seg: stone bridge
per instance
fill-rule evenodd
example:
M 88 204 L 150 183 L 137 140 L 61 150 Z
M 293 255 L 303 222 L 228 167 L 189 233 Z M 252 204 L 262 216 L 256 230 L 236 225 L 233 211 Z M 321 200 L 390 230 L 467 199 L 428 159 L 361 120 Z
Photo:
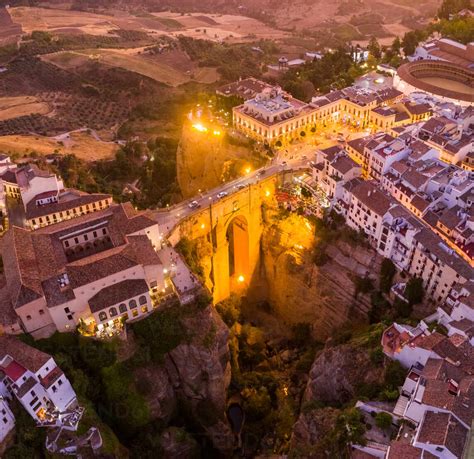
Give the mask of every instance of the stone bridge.
M 202 208 L 181 220 L 169 234 L 168 239 L 172 245 L 176 245 L 181 238 L 185 237 L 191 240 L 205 238 L 212 248 L 211 259 L 211 268 L 207 286 L 211 289 L 214 303 L 224 300 L 233 292 L 241 290 L 247 286 L 258 267 L 260 256 L 260 241 L 263 229 L 265 203 L 271 204 L 274 200 L 276 190 L 284 175 L 276 173 L 260 179 L 257 183 L 250 183 L 240 190 L 234 192 L 219 200 L 211 200 L 208 206 Z

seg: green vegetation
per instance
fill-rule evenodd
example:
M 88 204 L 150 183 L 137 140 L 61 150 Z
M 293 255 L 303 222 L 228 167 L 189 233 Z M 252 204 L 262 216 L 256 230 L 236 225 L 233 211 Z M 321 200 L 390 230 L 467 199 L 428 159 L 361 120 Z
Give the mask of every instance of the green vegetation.
M 315 227 L 316 242 L 313 251 L 313 261 L 316 266 L 322 266 L 330 259 L 326 252 L 328 245 L 337 241 L 341 241 L 349 244 L 352 246 L 360 246 L 367 247 L 368 245 L 364 233 L 356 231 L 346 225 L 343 217 L 333 212 L 321 218 L 312 217 L 311 220 Z
M 166 354 L 174 349 L 181 343 L 189 341 L 188 333 L 180 320 L 187 310 L 175 305 L 174 306 L 158 311 L 145 320 L 137 322 L 132 325 L 133 330 L 141 347 L 140 352 L 148 356 L 153 362 L 162 363 Z M 160 340 L 155 338 L 160 336 Z
M 15 419 L 16 438 L 13 446 L 8 449 L 2 457 L 5 459 L 20 459 L 27 458 L 39 459 L 44 457 L 43 451 L 46 434 L 46 430 L 37 428 L 35 423 L 32 418 L 22 406 L 16 401 L 9 406 L 11 406 Z
M 207 40 L 195 39 L 188 37 L 180 36 L 179 40 L 181 48 L 186 51 L 193 61 L 198 62 L 199 66 L 210 67 L 216 67 L 224 80 L 230 81 L 234 81 L 241 77 L 243 78 L 251 76 L 258 77 L 262 74 L 262 70 L 264 65 L 271 62 L 278 49 L 275 43 L 269 40 L 263 40 L 249 44 L 238 44 L 234 45 L 222 43 L 217 43 Z M 257 53 L 251 49 L 252 46 L 261 48 L 264 53 Z
M 393 420 L 392 416 L 388 413 L 384 412 L 378 412 L 375 417 L 375 420 L 376 426 L 383 430 L 387 430 L 391 427 Z
M 456 17 L 450 20 L 442 19 L 437 23 L 431 25 L 430 30 L 439 32 L 443 36 L 460 42 L 466 44 L 472 42 L 474 39 L 474 17 Z
M 356 408 L 348 408 L 341 413 L 337 418 L 335 427 L 323 441 L 323 445 L 326 451 L 330 452 L 329 457 L 334 457 L 347 458 L 349 453 L 346 445 L 353 444 L 366 445 L 365 435 L 366 429 L 364 419 L 362 413 Z
M 363 73 L 363 70 L 353 63 L 351 57 L 341 48 L 333 52 L 328 52 L 323 55 L 322 59 L 307 63 L 301 67 L 287 71 L 282 78 L 282 87 L 290 92 L 297 97 L 306 94 L 307 90 L 303 85 L 307 81 L 311 82 L 318 92 L 326 93 L 333 89 L 339 89 L 349 86 L 354 82 L 355 78 Z
M 457 14 L 460 11 L 464 9 L 472 9 L 471 0 L 443 0 L 443 1 L 438 10 L 437 16 L 441 19 L 449 19 L 451 15 Z
M 414 277 L 409 279 L 406 285 L 405 294 L 406 299 L 411 306 L 418 304 L 422 302 L 424 297 L 424 293 L 423 280 L 417 277 Z
M 116 341 L 100 342 L 71 333 L 56 333 L 49 338 L 35 341 L 29 336 L 21 336 L 28 344 L 52 355 L 59 367 L 64 371 L 74 388 L 82 406 L 86 408 L 85 414 L 79 425 L 78 433 L 83 434 L 92 426 L 100 428 L 104 444 L 104 452 L 120 457 L 120 452 L 123 448 L 114 432 L 110 429 L 109 425 L 114 427 L 121 438 L 127 438 L 128 432 L 133 436 L 136 426 L 132 423 L 124 428 L 123 432 L 117 428 L 120 422 L 124 422 L 123 417 L 115 416 L 117 400 L 111 401 L 106 397 L 107 381 L 104 377 L 103 371 L 109 368 L 119 366 L 116 360 Z M 22 457 L 13 455 L 18 451 L 25 451 L 23 457 L 43 457 L 41 451 L 43 451 L 45 430 L 34 427 L 28 428 L 20 428 L 18 436 L 14 446 L 6 453 L 5 457 Z M 132 411 L 141 405 L 128 405 L 126 398 L 136 396 L 136 392 L 128 376 L 114 381 L 121 389 L 120 400 L 126 400 L 123 406 Z M 34 422 L 22 407 L 16 417 L 17 426 Z M 34 453 L 28 453 L 29 448 L 33 449 Z
M 203 267 L 201 265 L 201 257 L 199 253 L 198 246 L 198 242 L 195 240 L 191 240 L 185 237 L 182 237 L 176 246 L 177 251 L 182 255 L 186 263 L 193 273 L 202 279 L 204 275 Z
M 381 265 L 379 284 L 380 291 L 384 293 L 389 293 L 392 286 L 393 277 L 394 277 L 397 271 L 395 266 L 391 260 L 385 257 Z
M 175 196 L 179 195 L 179 190 L 176 180 L 176 151 L 177 143 L 173 140 L 161 138 L 155 138 L 148 141 L 146 145 L 136 141 L 131 141 L 119 149 L 113 160 L 103 160 L 92 163 L 82 160 L 71 154 L 63 156 L 58 159 L 57 166 L 48 166 L 44 163 L 41 167 L 49 167 L 60 174 L 68 187 L 83 190 L 91 193 L 100 192 L 111 194 L 115 200 L 119 202 L 131 200 L 134 205 L 140 208 L 160 207 L 172 201 Z M 125 185 L 136 181 L 140 191 L 139 195 L 126 196 L 122 193 Z

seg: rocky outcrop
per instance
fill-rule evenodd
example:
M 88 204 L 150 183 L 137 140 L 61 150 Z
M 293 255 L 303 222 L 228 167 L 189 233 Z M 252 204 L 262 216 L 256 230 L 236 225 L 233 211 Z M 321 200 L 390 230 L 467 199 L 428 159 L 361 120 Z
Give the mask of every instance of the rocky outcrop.
M 183 314 L 180 320 L 184 327 L 187 339 L 165 355 L 163 365 L 149 364 L 135 371 L 135 380 L 140 388 L 151 384 L 152 390 L 146 391 L 146 396 L 153 418 L 167 423 L 179 405 L 184 411 L 179 414 L 188 417 L 207 434 L 216 449 L 225 454 L 233 449 L 233 437 L 225 415 L 227 390 L 231 376 L 228 342 L 229 330 L 212 306 L 201 310 L 196 307 L 188 314 Z
M 352 400 L 360 387 L 380 384 L 384 379 L 384 365 L 374 365 L 370 360 L 368 347 L 356 341 L 351 341 L 346 344 L 337 345 L 333 347 L 329 344 L 316 358 L 310 371 L 306 388 L 303 398 L 299 417 L 293 428 L 290 457 L 326 458 L 324 440 L 335 426 L 338 416 L 342 411 L 327 405 L 342 406 Z
M 175 411 L 177 402 L 175 394 L 166 369 L 163 367 L 152 365 L 147 365 L 146 367 L 138 368 L 135 372 L 135 380 L 137 385 L 140 389 L 144 387 L 146 388 L 140 392 L 144 392 L 150 412 L 151 417 L 167 423 L 171 418 Z
M 165 356 L 165 368 L 176 395 L 188 408 L 192 415 L 206 432 L 217 449 L 221 451 L 228 451 L 232 449 L 233 443 L 233 437 L 225 416 L 226 395 L 231 376 L 228 342 L 229 330 L 213 307 L 209 307 L 195 315 L 186 317 L 183 321 L 192 338 L 189 343 L 182 343 Z
M 162 432 L 160 439 L 160 444 L 162 449 L 162 453 L 161 457 L 164 459 L 173 459 L 177 458 L 184 459 L 190 459 L 198 457 L 199 449 L 196 442 L 188 433 L 181 429 L 174 427 L 169 427 Z
M 240 145 L 230 145 L 226 136 L 215 136 L 209 132 L 204 133 L 193 129 L 190 123 L 186 123 L 183 128 L 181 139 L 177 151 L 177 178 L 183 197 L 188 198 L 196 195 L 201 190 L 208 190 L 236 177 L 242 175 L 247 167 L 258 167 L 262 160 L 258 154 L 253 153 L 251 149 Z
M 383 381 L 384 369 L 382 365 L 376 366 L 370 361 L 368 349 L 348 343 L 334 347 L 328 347 L 317 357 L 310 370 L 308 382 L 304 397 L 305 402 L 315 401 L 332 404 L 343 404 L 351 400 L 355 394 L 358 387 L 362 385 L 378 384 Z
M 314 336 L 320 340 L 327 338 L 333 330 L 349 322 L 365 321 L 370 307 L 370 298 L 366 295 L 355 295 L 354 277 L 369 275 L 375 279 L 378 275 L 380 259 L 373 249 L 357 246 L 352 246 L 343 242 L 337 242 L 327 247 L 328 261 L 322 266 L 316 266 L 313 262 L 313 249 L 316 237 L 313 229 L 307 220 L 297 215 L 291 215 L 287 218 L 273 223 L 264 231 L 261 250 L 264 274 L 267 286 L 266 291 L 267 299 L 273 306 L 285 323 L 307 322 L 312 324 Z
M 328 434 L 334 426 L 340 410 L 331 407 L 318 409 L 311 409 L 309 406 L 305 411 L 300 414 L 298 421 L 294 424 L 291 440 L 291 453 L 290 457 L 305 457 L 309 458 L 326 457 L 325 455 L 318 455 L 319 446 L 318 445 Z

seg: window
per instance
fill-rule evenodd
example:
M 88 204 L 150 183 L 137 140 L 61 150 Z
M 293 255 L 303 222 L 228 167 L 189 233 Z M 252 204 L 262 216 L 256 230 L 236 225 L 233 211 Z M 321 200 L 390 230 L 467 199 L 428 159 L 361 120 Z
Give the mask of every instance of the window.
M 60 378 L 57 382 L 59 387 L 60 386 L 63 384 L 63 383 L 61 379 Z
M 102 231 L 103 235 L 106 235 L 107 233 L 107 232 L 106 228 L 103 228 Z
M 39 315 L 44 315 L 44 310 L 42 309 L 39 310 Z
M 109 313 L 110 317 L 113 317 L 118 315 L 117 311 L 115 307 L 113 307 L 109 309 Z
M 99 320 L 102 321 L 106 320 L 107 319 L 107 315 L 106 312 L 103 311 L 99 313 Z
M 70 313 L 70 308 L 69 307 L 65 307 L 64 309 L 65 313 Z
M 119 311 L 120 313 L 124 313 L 127 312 L 127 306 L 123 303 L 119 305 Z
M 3 420 L 3 421 L 6 425 L 8 421 L 7 418 L 4 417 Z
M 72 314 L 68 314 L 67 317 L 67 319 L 71 321 L 72 319 L 73 321 L 73 317 Z
M 93 233 L 93 237 L 96 238 L 97 237 L 97 233 L 95 230 Z
M 32 390 L 30 393 L 32 397 L 35 397 L 36 395 L 35 391 Z
M 88 236 L 86 233 L 84 236 L 84 241 L 88 241 Z
M 131 309 L 133 309 L 137 307 L 137 302 L 135 300 L 131 300 L 129 303 L 130 310 Z
M 65 246 L 66 248 L 69 247 L 70 243 L 69 245 L 69 241 L 66 240 L 65 242 Z
M 142 305 L 147 304 L 147 300 L 145 296 L 143 295 L 139 297 L 139 304 Z
M 144 307 L 143 305 L 141 309 L 142 313 L 147 313 L 148 311 L 148 309 L 146 305 Z
M 138 310 L 135 309 L 132 314 L 134 316 L 132 317 L 137 317 L 138 315 Z
M 34 397 L 30 402 L 29 405 L 31 406 L 35 405 L 38 401 L 38 397 Z
M 79 239 L 76 237 L 75 236 L 74 240 L 77 245 L 79 243 Z
M 52 387 L 52 389 L 54 393 L 57 392 L 57 388 L 54 384 Z
M 31 315 L 27 315 L 26 318 L 27 320 L 31 320 Z

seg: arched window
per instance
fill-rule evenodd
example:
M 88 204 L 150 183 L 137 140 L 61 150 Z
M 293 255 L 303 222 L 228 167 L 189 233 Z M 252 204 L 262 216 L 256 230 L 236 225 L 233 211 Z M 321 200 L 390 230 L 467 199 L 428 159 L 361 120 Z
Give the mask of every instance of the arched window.
M 113 317 L 117 315 L 117 311 L 115 307 L 113 307 L 109 309 L 110 318 L 111 317 Z
M 142 305 L 147 304 L 147 301 L 146 296 L 143 295 L 139 297 L 139 304 Z
M 129 303 L 130 310 L 131 309 L 136 308 L 137 306 L 137 302 L 135 300 L 131 300 Z
M 124 313 L 127 312 L 127 308 L 125 304 L 123 303 L 119 305 L 119 309 L 120 313 Z
M 103 311 L 99 313 L 99 319 L 101 322 L 107 320 L 107 316 L 106 312 Z

